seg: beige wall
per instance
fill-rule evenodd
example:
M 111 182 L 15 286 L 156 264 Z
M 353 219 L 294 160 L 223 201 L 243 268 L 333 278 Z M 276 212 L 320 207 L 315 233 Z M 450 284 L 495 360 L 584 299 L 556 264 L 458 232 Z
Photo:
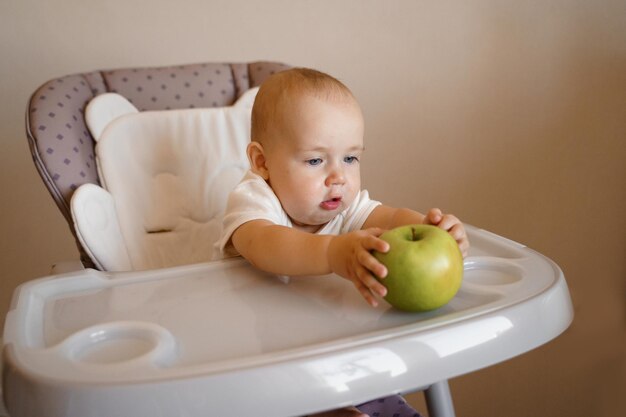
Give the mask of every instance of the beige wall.
M 360 99 L 366 118 L 367 155 L 363 180 L 374 196 L 389 203 L 424 210 L 435 204 L 457 214 L 466 221 L 524 243 L 554 259 L 565 272 L 574 299 L 576 318 L 570 329 L 556 340 L 532 352 L 502 364 L 452 381 L 458 416 L 594 416 L 625 415 L 616 411 L 625 392 L 626 286 L 626 4 L 623 0 L 573 1 L 376 1 L 353 0 L 285 1 L 199 0 L 175 2 L 160 0 L 57 1 L 7 0 L 0 1 L 0 168 L 0 231 L 0 318 L 6 313 L 11 292 L 19 283 L 46 274 L 51 263 L 77 257 L 69 231 L 34 170 L 25 140 L 23 115 L 29 93 L 51 77 L 93 69 L 216 61 L 246 61 L 266 59 L 320 68 L 343 79 Z M 419 405 L 420 395 L 411 395 L 410 400 Z

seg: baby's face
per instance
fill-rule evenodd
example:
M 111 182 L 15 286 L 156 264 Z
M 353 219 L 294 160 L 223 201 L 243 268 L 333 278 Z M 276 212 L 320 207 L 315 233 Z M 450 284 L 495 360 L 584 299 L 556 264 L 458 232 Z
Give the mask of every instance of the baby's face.
M 363 118 L 358 104 L 352 99 L 333 100 L 327 101 L 313 97 L 304 97 L 289 109 L 266 150 L 266 163 L 269 177 L 268 182 L 278 197 L 284 209 L 296 227 L 306 231 L 313 232 L 344 210 L 352 203 L 360 189 L 360 161 L 363 150 Z

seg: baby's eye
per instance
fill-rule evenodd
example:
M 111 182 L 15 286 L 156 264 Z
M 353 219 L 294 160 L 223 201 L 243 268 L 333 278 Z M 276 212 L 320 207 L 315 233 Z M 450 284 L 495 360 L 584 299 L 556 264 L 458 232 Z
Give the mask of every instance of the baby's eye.
M 358 162 L 359 160 L 357 156 L 347 156 L 344 158 L 344 162 L 350 164 L 352 164 Z
M 322 163 L 322 159 L 320 158 L 314 158 L 306 161 L 306 163 L 312 166 L 314 166 L 318 165 Z

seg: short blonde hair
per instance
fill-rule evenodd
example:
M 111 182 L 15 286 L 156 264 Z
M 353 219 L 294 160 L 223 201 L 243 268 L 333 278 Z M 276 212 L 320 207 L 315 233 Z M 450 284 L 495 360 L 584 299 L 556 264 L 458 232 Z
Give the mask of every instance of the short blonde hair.
M 333 101 L 346 100 L 346 99 L 356 101 L 351 91 L 339 80 L 325 73 L 310 68 L 293 68 L 275 74 L 268 78 L 261 86 L 255 100 L 252 111 L 251 126 L 251 137 L 253 141 L 263 142 L 271 124 L 276 123 L 281 123 L 281 117 L 283 112 L 298 99 L 307 96 Z

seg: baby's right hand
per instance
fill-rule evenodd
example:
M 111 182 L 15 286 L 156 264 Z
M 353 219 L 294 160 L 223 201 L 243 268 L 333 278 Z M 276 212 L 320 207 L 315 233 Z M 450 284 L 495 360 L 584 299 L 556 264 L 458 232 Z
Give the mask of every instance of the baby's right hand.
M 377 228 L 361 230 L 333 237 L 328 247 L 328 260 L 331 271 L 351 281 L 370 305 L 374 307 L 378 305 L 375 295 L 386 296 L 386 288 L 374 277 L 383 278 L 387 275 L 387 269 L 371 254 L 372 250 L 386 253 L 389 249 L 388 243 L 378 238 L 384 230 Z

